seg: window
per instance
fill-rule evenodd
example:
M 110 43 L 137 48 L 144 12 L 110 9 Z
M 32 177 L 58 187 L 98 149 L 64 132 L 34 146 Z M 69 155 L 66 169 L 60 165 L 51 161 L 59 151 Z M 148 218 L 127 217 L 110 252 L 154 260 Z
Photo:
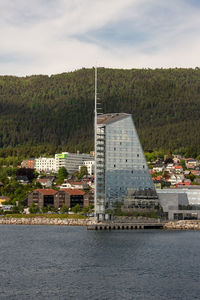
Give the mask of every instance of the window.
M 114 169 L 116 167 L 115 163 L 114 165 Z
M 114 152 L 116 150 L 115 146 L 114 148 Z
M 137 157 L 139 157 L 139 154 L 137 154 Z
M 126 161 L 127 163 L 127 158 Z

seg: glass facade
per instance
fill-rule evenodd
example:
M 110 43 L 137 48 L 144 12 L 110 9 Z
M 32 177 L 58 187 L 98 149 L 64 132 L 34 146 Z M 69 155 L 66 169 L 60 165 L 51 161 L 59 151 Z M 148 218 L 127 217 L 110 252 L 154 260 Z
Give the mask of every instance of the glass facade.
M 104 203 L 104 209 L 112 207 L 113 204 L 118 201 L 122 201 L 127 194 L 127 189 L 139 191 L 151 189 L 154 189 L 154 187 L 145 158 L 131 115 L 125 114 L 111 114 L 109 118 L 97 125 L 97 139 L 96 143 L 97 147 L 97 172 L 96 176 L 97 184 L 97 204 L 99 211 L 103 212 L 103 201 Z M 100 202 L 100 193 L 102 198 Z M 118 115 L 118 118 L 114 117 Z

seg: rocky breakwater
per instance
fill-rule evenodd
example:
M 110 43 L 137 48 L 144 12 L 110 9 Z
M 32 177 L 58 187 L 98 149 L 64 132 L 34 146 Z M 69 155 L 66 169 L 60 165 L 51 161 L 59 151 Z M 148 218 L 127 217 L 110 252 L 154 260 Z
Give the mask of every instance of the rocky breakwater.
M 0 225 L 4 224 L 9 225 L 56 225 L 75 226 L 87 226 L 91 225 L 96 224 L 96 219 L 94 218 L 82 219 L 62 218 L 51 218 L 39 217 L 21 218 L 5 217 L 1 217 L 0 220 Z
M 164 229 L 173 230 L 200 230 L 200 220 L 181 220 L 177 221 L 172 221 L 168 222 L 164 225 Z

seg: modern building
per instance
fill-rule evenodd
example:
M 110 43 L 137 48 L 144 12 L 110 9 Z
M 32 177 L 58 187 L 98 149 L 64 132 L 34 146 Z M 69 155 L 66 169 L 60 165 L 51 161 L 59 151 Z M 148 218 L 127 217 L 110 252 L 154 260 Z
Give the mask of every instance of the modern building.
M 93 156 L 89 154 L 81 153 L 80 154 L 78 150 L 77 153 L 73 153 L 63 152 L 60 154 L 56 154 L 55 157 L 55 168 L 56 172 L 58 171 L 60 167 L 65 167 L 67 170 L 69 174 L 72 174 L 80 169 L 78 167 L 83 165 L 85 161 L 89 161 L 93 160 Z
M 180 219 L 194 219 L 192 218 L 200 219 L 200 187 L 198 186 L 187 186 L 189 187 L 182 186 L 184 187 L 169 189 L 163 189 L 157 190 L 157 192 L 163 211 L 166 215 L 166 216 L 169 220 Z
M 111 113 L 109 114 L 99 115 L 97 119 L 95 140 L 96 180 L 95 211 L 98 219 L 100 220 L 105 218 L 107 209 L 109 210 L 113 208 L 117 202 L 123 202 L 128 196 L 131 201 L 131 207 L 138 206 L 138 203 L 142 201 L 144 203 L 158 204 L 158 198 L 154 186 L 138 136 L 131 115 L 124 113 Z

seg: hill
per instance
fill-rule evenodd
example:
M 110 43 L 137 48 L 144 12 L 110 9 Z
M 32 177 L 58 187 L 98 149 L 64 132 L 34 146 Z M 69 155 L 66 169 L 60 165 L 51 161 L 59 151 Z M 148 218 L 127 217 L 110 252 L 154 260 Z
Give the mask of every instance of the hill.
M 94 99 L 94 69 L 83 69 L 73 72 L 49 76 L 38 75 L 26 77 L 0 76 L 0 156 L 4 148 L 9 147 L 11 152 L 12 147 L 23 145 L 22 149 L 26 149 L 28 155 L 33 155 L 41 149 L 49 149 L 52 153 L 62 149 L 73 151 L 77 150 L 88 151 L 93 148 L 93 121 Z M 98 73 L 98 89 L 104 112 L 124 112 L 131 113 L 145 150 L 170 150 L 182 153 L 187 152 L 188 156 L 193 156 L 200 153 L 200 108 L 200 69 L 158 69 L 154 70 L 146 69 L 136 69 L 128 70 L 99 68 Z

